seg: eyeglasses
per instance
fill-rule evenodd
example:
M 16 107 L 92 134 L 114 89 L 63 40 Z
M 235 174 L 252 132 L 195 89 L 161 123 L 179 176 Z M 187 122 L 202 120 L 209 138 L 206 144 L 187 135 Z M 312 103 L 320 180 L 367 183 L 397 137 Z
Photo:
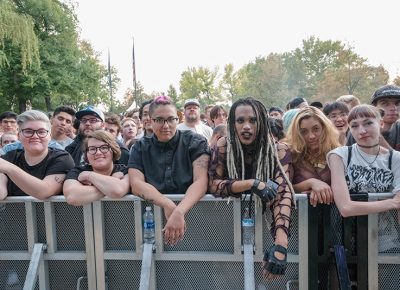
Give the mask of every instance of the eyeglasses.
M 331 120 L 335 120 L 339 118 L 340 117 L 342 119 L 346 118 L 349 116 L 345 113 L 342 113 L 338 114 L 332 114 L 328 115 L 328 118 Z
M 166 123 L 170 124 L 168 125 L 173 125 L 177 123 L 178 119 L 177 117 L 170 117 L 166 119 L 162 118 L 156 118 L 152 119 L 156 124 L 160 125 L 164 125 Z
M 96 118 L 91 118 L 85 119 L 87 118 L 82 118 L 81 120 L 80 118 L 80 123 L 85 124 L 88 122 L 91 124 L 94 124 L 98 122 L 100 122 L 102 121 Z
M 101 153 L 105 154 L 110 151 L 111 147 L 108 145 L 102 145 L 98 147 L 94 146 L 89 146 L 86 151 L 90 154 L 93 155 L 95 155 L 97 152 L 98 149 Z
M 23 136 L 27 138 L 33 137 L 33 136 L 36 132 L 36 135 L 40 138 L 44 138 L 48 135 L 49 131 L 50 130 L 42 129 L 44 128 L 36 130 L 31 129 L 27 128 L 29 129 L 22 129 L 21 131 Z

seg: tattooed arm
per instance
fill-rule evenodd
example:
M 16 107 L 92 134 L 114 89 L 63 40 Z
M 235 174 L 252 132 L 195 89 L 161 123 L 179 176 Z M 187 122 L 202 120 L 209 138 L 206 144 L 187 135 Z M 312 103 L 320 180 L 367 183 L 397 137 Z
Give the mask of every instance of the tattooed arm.
M 176 206 L 174 202 L 161 193 L 152 185 L 146 182 L 144 175 L 139 169 L 130 168 L 128 172 L 131 188 L 132 193 L 137 196 L 154 204 L 163 208 L 167 220 Z
M 54 195 L 60 193 L 62 189 L 62 184 L 65 178 L 66 174 L 53 174 L 47 176 L 42 180 L 31 175 L 12 163 L 0 158 L 0 172 L 6 174 L 14 183 L 17 186 L 24 192 L 29 195 L 42 200 Z

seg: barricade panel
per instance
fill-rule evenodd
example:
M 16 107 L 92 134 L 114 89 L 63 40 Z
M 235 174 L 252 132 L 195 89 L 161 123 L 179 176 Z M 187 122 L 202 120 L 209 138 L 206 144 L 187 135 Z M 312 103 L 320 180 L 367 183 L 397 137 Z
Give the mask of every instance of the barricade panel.
M 203 251 L 222 252 L 233 253 L 234 249 L 233 228 L 234 228 L 233 207 L 233 202 L 227 203 L 227 199 L 223 201 L 220 200 L 214 201 L 201 202 L 191 209 L 185 218 L 186 220 L 187 230 L 183 240 L 174 246 L 164 245 L 164 251 Z M 166 222 L 164 215 L 163 217 L 163 228 Z
M 191 261 L 156 261 L 156 278 L 157 290 L 186 289 L 190 289 L 194 290 L 199 289 L 217 289 L 222 290 L 227 289 L 244 289 L 243 268 L 243 262 L 213 262 Z
M 271 281 L 266 282 L 266 281 L 262 279 L 262 263 L 255 263 L 255 274 L 256 290 L 277 290 L 286 289 L 286 284 L 290 281 L 298 281 L 299 277 L 298 268 L 298 263 L 288 263 L 285 275 L 278 279 Z M 298 283 L 291 283 L 293 284 L 290 290 L 295 290 L 299 289 L 298 287 Z M 240 289 L 238 288 L 231 288 L 234 289 Z
M 141 264 L 140 260 L 135 261 L 111 260 L 107 260 L 106 263 L 106 283 L 109 289 L 139 289 L 140 282 Z
M 136 232 L 135 225 L 135 217 L 134 202 L 130 201 L 118 201 L 116 202 L 103 202 L 104 220 L 104 230 L 105 246 L 105 250 L 117 250 L 134 251 L 136 250 L 135 239 Z M 99 221 L 94 220 L 95 223 Z
M 35 203 L 34 205 L 36 208 L 37 223 L 38 243 L 42 243 L 46 244 L 46 232 L 45 223 L 44 204 L 42 203 Z
M 400 265 L 398 264 L 379 264 L 378 269 L 379 289 L 399 289 L 400 281 Z
M 16 289 L 11 286 L 18 287 L 22 287 L 19 289 L 22 289 L 25 279 L 29 265 L 29 260 L 25 261 L 0 261 L 0 289 Z
M 28 249 L 26 218 L 25 204 L 21 202 L 22 203 L 0 203 L 0 251 L 12 250 L 19 251 L 27 251 Z
M 383 213 L 378 214 L 378 253 L 385 253 L 400 254 L 400 228 L 398 210 L 394 210 Z
M 57 247 L 57 251 L 85 251 L 85 236 L 84 229 L 83 208 L 71 206 L 65 203 L 54 203 L 54 208 L 56 225 Z
M 87 277 L 86 262 L 84 261 L 70 261 L 61 260 L 57 261 L 49 261 L 48 264 L 49 271 L 50 289 L 59 290 L 66 290 L 77 289 L 77 282 L 80 277 Z M 88 290 L 88 283 L 87 278 L 83 278 L 81 284 L 80 290 Z

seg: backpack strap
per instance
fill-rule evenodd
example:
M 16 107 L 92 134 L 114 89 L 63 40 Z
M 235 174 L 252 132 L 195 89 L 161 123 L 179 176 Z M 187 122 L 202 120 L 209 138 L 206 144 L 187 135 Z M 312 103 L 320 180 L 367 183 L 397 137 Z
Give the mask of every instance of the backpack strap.
M 347 166 L 349 166 L 351 160 L 352 152 L 352 146 L 347 146 L 348 150 L 348 153 Z M 390 158 L 389 165 L 391 162 L 391 158 L 389 157 Z
M 388 167 L 390 171 L 392 168 L 392 163 L 393 149 L 390 149 L 389 152 Z

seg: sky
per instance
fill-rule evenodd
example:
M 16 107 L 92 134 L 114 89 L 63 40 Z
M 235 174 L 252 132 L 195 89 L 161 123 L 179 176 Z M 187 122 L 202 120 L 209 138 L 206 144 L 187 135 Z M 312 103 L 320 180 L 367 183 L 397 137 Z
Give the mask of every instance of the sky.
M 353 0 L 279 0 L 201 0 L 196 1 L 190 0 L 77 0 L 76 10 L 81 30 L 81 38 L 89 41 L 95 50 L 99 52 L 101 62 L 106 66 L 109 49 L 111 65 L 117 69 L 121 82 L 115 96 L 120 99 L 128 87 L 133 88 L 132 71 L 132 45 L 134 37 L 136 70 L 136 80 L 142 84 L 146 93 L 159 92 L 166 92 L 171 83 L 179 90 L 179 82 L 182 72 L 188 68 L 202 66 L 212 68 L 218 67 L 221 74 L 226 64 L 233 63 L 236 70 L 260 56 L 266 56 L 271 53 L 279 53 L 288 52 L 302 46 L 302 40 L 314 36 L 324 40 L 339 40 L 354 47 L 355 51 L 363 57 L 368 59 L 368 64 L 376 66 L 382 64 L 389 72 L 391 80 L 400 74 L 400 40 L 398 28 L 400 2 L 393 0 L 367 1 Z

